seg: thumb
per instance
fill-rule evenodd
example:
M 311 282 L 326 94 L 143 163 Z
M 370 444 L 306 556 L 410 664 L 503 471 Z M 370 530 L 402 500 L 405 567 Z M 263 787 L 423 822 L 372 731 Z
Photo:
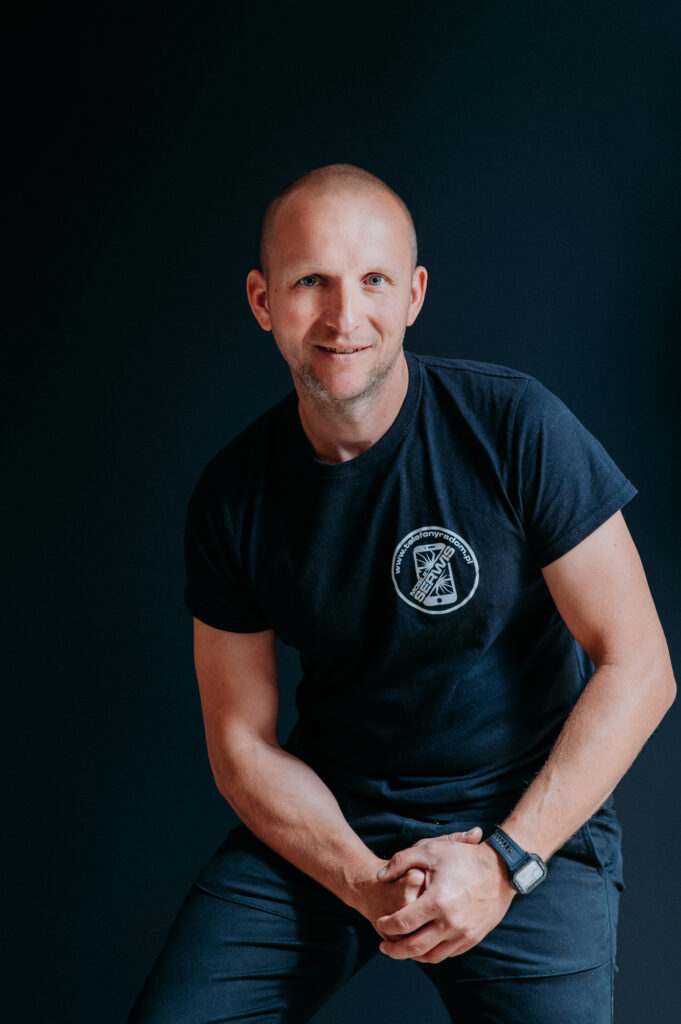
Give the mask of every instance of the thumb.
M 478 844 L 482 841 L 483 831 L 478 825 L 466 831 L 451 833 L 448 838 L 452 841 L 461 842 L 471 844 Z

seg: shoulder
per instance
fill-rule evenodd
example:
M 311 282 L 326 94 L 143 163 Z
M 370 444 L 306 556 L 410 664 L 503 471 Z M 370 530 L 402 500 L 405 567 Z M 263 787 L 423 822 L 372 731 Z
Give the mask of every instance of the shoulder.
M 455 379 L 469 379 L 482 384 L 497 380 L 502 381 L 506 380 L 518 382 L 533 380 L 532 376 L 524 372 L 504 365 L 472 360 L 435 356 L 412 352 L 411 354 L 422 366 L 426 371 L 432 374 Z
M 297 398 L 296 391 L 292 390 L 284 398 L 261 414 L 213 455 L 204 467 L 197 482 L 196 490 L 223 492 L 230 490 L 230 484 L 242 486 L 247 478 L 253 478 L 261 468 L 276 458 L 276 454 L 286 427 L 295 411 Z
M 534 392 L 544 390 L 537 380 L 528 373 L 503 365 L 466 359 L 457 359 L 413 354 L 420 367 L 424 398 L 427 406 L 439 414 L 465 421 L 476 433 L 492 431 L 496 443 L 504 449 L 513 426 L 519 405 L 528 392 L 532 393 L 531 403 L 535 401 Z
M 508 405 L 510 413 L 524 417 L 536 417 L 546 413 L 569 412 L 562 400 L 539 380 L 529 373 L 504 365 L 472 360 L 448 358 L 412 353 L 420 365 L 427 381 L 439 384 L 460 400 L 466 399 L 501 406 Z
M 471 360 L 440 357 L 411 353 L 419 364 L 427 388 L 429 384 L 440 392 L 447 391 L 455 398 L 463 402 L 466 398 L 490 401 L 518 398 L 524 393 L 531 381 L 537 383 L 534 378 L 525 372 L 503 365 Z

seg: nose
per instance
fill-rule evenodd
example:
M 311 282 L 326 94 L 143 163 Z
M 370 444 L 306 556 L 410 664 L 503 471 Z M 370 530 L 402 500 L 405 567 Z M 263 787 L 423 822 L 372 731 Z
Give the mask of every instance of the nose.
M 353 292 L 352 285 L 341 282 L 337 282 L 334 286 L 327 290 L 327 302 L 324 317 L 325 323 L 340 334 L 350 333 L 358 324 L 358 298 Z

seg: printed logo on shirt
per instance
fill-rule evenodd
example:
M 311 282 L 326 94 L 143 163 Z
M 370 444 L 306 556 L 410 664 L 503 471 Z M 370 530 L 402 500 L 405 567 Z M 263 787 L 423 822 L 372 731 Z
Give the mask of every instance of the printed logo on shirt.
M 453 611 L 467 603 L 475 592 L 479 579 L 479 568 L 476 556 L 468 543 L 455 533 L 442 527 L 426 526 L 413 531 L 406 535 L 395 548 L 392 564 L 392 578 L 398 594 L 408 604 L 427 614 L 441 614 Z

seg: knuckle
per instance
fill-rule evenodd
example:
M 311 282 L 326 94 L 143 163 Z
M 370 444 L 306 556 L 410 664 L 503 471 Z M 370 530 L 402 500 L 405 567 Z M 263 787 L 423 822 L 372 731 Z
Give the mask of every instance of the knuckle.
M 465 948 L 468 949 L 478 944 L 484 936 L 485 932 L 478 927 L 467 925 L 461 929 L 461 941 L 465 944 Z
M 412 867 L 407 870 L 404 877 L 408 882 L 412 882 L 420 880 L 424 874 L 423 869 L 416 867 Z
M 451 905 L 445 905 L 442 912 L 442 916 L 448 928 L 459 933 L 466 927 L 466 923 L 457 906 Z

